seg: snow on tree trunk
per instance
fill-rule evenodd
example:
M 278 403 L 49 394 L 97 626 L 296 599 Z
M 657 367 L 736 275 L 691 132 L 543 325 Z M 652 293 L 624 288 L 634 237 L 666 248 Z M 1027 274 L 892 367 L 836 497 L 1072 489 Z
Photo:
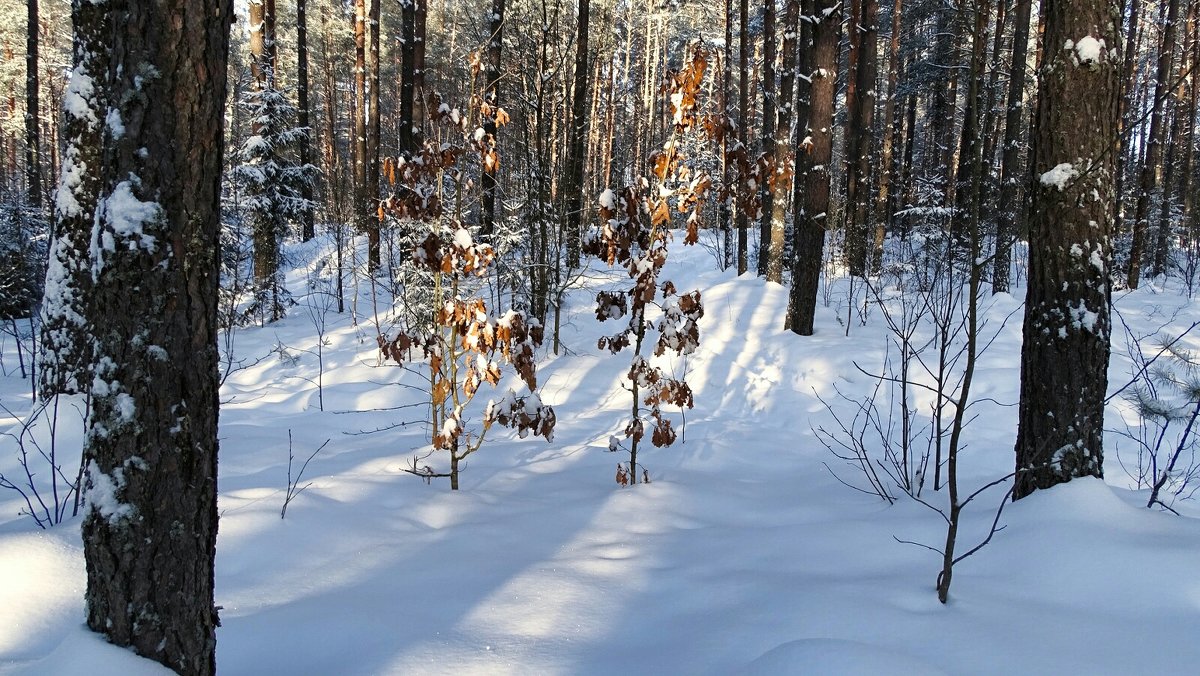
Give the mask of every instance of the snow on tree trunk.
M 113 641 L 185 674 L 214 674 L 216 612 L 213 605 L 213 578 L 217 520 L 217 324 L 219 211 L 227 53 L 233 2 L 209 3 L 198 13 L 188 0 L 163 0 L 159 2 L 93 6 L 84 0 L 75 6 L 110 13 L 101 35 L 110 63 L 104 81 L 94 83 L 106 106 L 99 197 L 90 248 L 93 283 L 91 309 L 105 321 L 95 323 L 93 401 L 86 442 L 85 515 L 82 531 L 87 574 L 87 625 Z M 77 18 L 88 25 L 97 17 L 81 13 Z
M 41 396 L 84 392 L 90 384 L 91 341 L 86 302 L 92 283 L 89 250 L 100 181 L 101 141 L 106 113 L 101 91 L 108 67 L 107 33 L 111 29 L 109 13 L 104 8 L 86 0 L 74 0 L 72 11 L 74 30 L 74 66 L 63 100 L 63 135 L 66 141 L 54 204 L 56 238 L 51 247 L 41 313 L 42 360 L 39 371 Z
M 1014 498 L 1081 476 L 1101 476 L 1104 402 L 1110 346 L 1110 236 L 1115 214 L 1114 153 L 1119 117 L 1119 4 L 1113 0 L 1081 0 L 1045 6 L 1045 35 L 1036 118 L 1033 197 L 1030 214 L 1030 255 L 1021 365 L 1021 387 Z

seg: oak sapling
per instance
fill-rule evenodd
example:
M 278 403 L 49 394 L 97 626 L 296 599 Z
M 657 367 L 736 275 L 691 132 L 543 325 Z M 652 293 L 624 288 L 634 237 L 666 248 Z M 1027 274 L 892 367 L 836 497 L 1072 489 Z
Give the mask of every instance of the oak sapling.
M 478 281 L 488 275 L 496 253 L 490 244 L 477 242 L 461 221 L 463 173 L 457 166 L 462 148 L 430 141 L 411 155 L 384 163 L 385 177 L 395 192 L 380 203 L 379 214 L 426 223 L 430 231 L 414 250 L 410 262 L 419 271 L 433 278 L 432 317 L 417 327 L 377 337 L 383 358 L 402 365 L 420 361 L 427 365 L 431 414 L 431 448 L 424 458 L 414 457 L 406 471 L 429 481 L 437 477 L 449 477 L 452 490 L 458 490 L 461 461 L 481 448 L 488 430 L 495 424 L 515 429 L 523 439 L 531 433 L 551 441 L 556 420 L 553 408 L 543 404 L 537 394 L 535 348 L 541 345 L 543 334 L 541 323 L 514 310 L 494 316 L 481 294 L 485 286 Z M 467 409 L 485 382 L 495 387 L 503 377 L 502 364 L 511 365 L 529 391 L 522 396 L 511 390 L 487 404 L 480 427 L 471 430 Z M 464 147 L 476 147 L 484 164 L 498 161 L 484 134 L 467 134 L 467 117 L 442 104 L 431 106 L 433 119 L 464 134 Z M 447 178 L 457 186 L 452 213 L 444 212 L 438 188 Z M 442 472 L 420 462 L 441 449 L 449 452 L 449 469 Z M 494 118 L 507 119 L 502 111 L 492 111 Z
M 677 436 L 671 421 L 663 412 L 663 405 L 690 409 L 694 404 L 692 389 L 683 378 L 674 378 L 650 361 L 668 351 L 681 356 L 695 352 L 700 340 L 698 322 L 704 313 L 699 290 L 680 295 L 671 281 L 659 279 L 667 258 L 672 201 L 679 213 L 687 213 L 685 245 L 697 243 L 700 213 L 712 186 L 712 179 L 704 172 L 688 166 L 680 149 L 681 141 L 697 129 L 697 100 L 708 61 L 708 52 L 699 41 L 690 43 L 684 69 L 670 74 L 669 99 L 674 131 L 662 149 L 650 157 L 653 182 L 644 178 L 617 191 L 605 190 L 599 198 L 600 225 L 584 243 L 584 252 L 626 269 L 633 285 L 620 291 L 602 291 L 597 295 L 596 318 L 601 321 L 629 318 L 623 330 L 599 340 L 598 347 L 615 354 L 631 346 L 634 355 L 626 376 L 631 397 L 631 415 L 623 431 L 627 448 L 615 436 L 610 438 L 609 451 L 624 449 L 629 453 L 628 465 L 617 468 L 616 481 L 621 485 L 638 483 L 638 450 L 649 426 L 651 442 L 658 448 L 672 445 Z M 642 354 L 648 340 L 654 340 L 655 348 L 652 356 Z M 650 305 L 661 311 L 655 320 L 646 316 Z M 642 482 L 649 483 L 649 471 L 641 467 Z

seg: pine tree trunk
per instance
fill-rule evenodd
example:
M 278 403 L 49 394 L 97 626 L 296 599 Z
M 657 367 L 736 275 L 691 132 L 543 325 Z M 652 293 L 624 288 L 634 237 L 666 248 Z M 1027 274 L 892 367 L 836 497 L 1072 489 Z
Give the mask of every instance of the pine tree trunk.
M 87 624 L 113 641 L 186 674 L 215 674 L 214 558 L 217 528 L 217 324 L 219 216 L 228 43 L 233 2 L 213 2 L 197 13 L 189 0 L 165 0 L 86 9 L 112 12 L 103 44 L 111 66 L 97 85 L 112 118 L 122 121 L 123 135 L 105 134 L 96 223 L 102 244 L 94 252 L 93 316 L 105 319 L 95 323 L 95 381 L 85 449 L 87 508 L 82 530 L 87 574 Z
M 960 37 L 957 33 L 957 11 L 951 4 L 944 4 L 939 9 L 935 28 L 934 61 L 941 75 L 933 85 L 933 98 L 929 112 L 933 144 L 937 145 L 929 155 L 934 165 L 930 174 L 933 179 L 943 181 L 943 201 L 948 207 L 954 200 L 953 157 L 956 145 L 954 139 L 957 98 L 957 63 L 955 43 Z
M 251 216 L 251 233 L 253 244 L 253 275 L 260 302 L 272 321 L 280 318 L 281 301 L 278 295 L 278 281 L 280 254 L 280 240 L 283 234 L 276 228 L 278 216 L 269 209 L 254 210 Z M 248 12 L 252 77 L 254 89 L 258 96 L 262 97 L 275 90 L 275 0 L 253 0 L 249 3 Z M 252 125 L 252 133 L 257 136 L 265 134 L 265 126 L 261 118 L 256 118 Z
M 505 0 L 492 0 L 492 4 L 486 53 L 485 58 L 486 66 L 484 99 L 494 109 L 500 107 L 500 86 Z M 495 169 L 485 167 L 482 178 L 483 189 L 480 234 L 489 241 L 494 232 L 497 215 L 497 197 L 498 185 Z M 498 129 L 493 115 L 485 118 L 483 126 L 484 131 L 493 139 L 498 139 Z
M 413 131 L 416 121 L 414 117 L 415 76 L 416 32 L 416 0 L 401 0 L 401 37 L 400 52 L 401 56 L 400 79 L 401 83 L 398 105 L 399 118 L 398 143 L 401 153 L 412 155 L 416 150 Z
M 1132 120 L 1137 109 L 1132 100 L 1136 98 L 1138 89 L 1135 74 L 1136 55 L 1139 41 L 1139 17 L 1142 0 L 1128 0 L 1130 17 L 1125 39 L 1122 72 L 1122 84 L 1121 115 L 1123 132 L 1119 138 L 1118 167 L 1116 178 L 1116 187 L 1118 208 L 1114 231 L 1118 234 L 1125 234 L 1125 187 L 1130 159 L 1130 144 L 1134 136 L 1129 130 L 1133 128 Z
M 305 131 L 299 142 L 299 161 L 301 166 L 311 165 L 313 161 L 312 146 L 313 133 L 310 124 L 309 75 L 307 32 L 306 0 L 297 0 L 296 6 L 297 22 L 297 72 L 298 126 Z M 315 237 L 314 188 L 312 181 L 305 181 L 301 186 L 301 196 L 305 203 L 301 216 L 301 236 L 304 241 L 308 241 Z
M 586 164 L 584 141 L 587 128 L 586 110 L 588 82 L 588 38 L 589 0 L 579 0 L 573 92 L 572 101 L 569 149 L 564 187 L 567 203 L 566 214 L 567 218 L 565 238 L 568 267 L 574 269 L 580 266 L 580 242 L 583 211 L 582 189 Z
M 793 163 L 795 158 L 792 128 L 793 91 L 796 78 L 799 10 L 799 0 L 787 0 L 782 23 L 783 36 L 782 47 L 782 71 L 780 75 L 773 146 L 775 173 L 768 181 L 771 196 L 768 235 L 760 252 L 760 260 L 764 261 L 766 280 L 782 284 L 788 199 L 793 191 L 794 173 Z
M 878 0 L 863 0 L 863 13 L 860 25 L 860 50 L 856 73 L 858 81 L 855 105 L 857 109 L 857 134 L 861 135 L 857 145 L 856 170 L 853 175 L 857 183 L 854 204 L 854 223 L 863 247 L 863 260 L 858 263 L 860 273 L 868 272 L 865 257 L 867 239 L 870 235 L 872 219 L 871 173 L 874 157 L 874 115 L 877 97 L 878 55 Z M 882 260 L 884 233 L 881 227 L 877 225 L 872 242 L 872 257 Z
M 1162 40 L 1159 51 L 1153 92 L 1151 120 L 1145 160 L 1141 168 L 1141 172 L 1127 278 L 1127 285 L 1132 289 L 1138 289 L 1143 257 L 1147 243 L 1150 203 L 1159 184 L 1159 179 L 1162 168 L 1163 145 L 1166 130 L 1164 116 L 1170 84 L 1170 71 L 1174 53 L 1176 25 L 1178 14 L 1178 0 L 1167 0 L 1167 6 Z
M 748 153 L 748 138 L 747 131 L 753 118 L 750 111 L 749 94 L 750 67 L 749 56 L 749 23 L 748 0 L 739 0 L 739 23 L 740 27 L 739 46 L 739 114 L 737 138 Z M 748 238 L 749 216 L 744 208 L 739 208 L 737 215 L 737 272 L 740 276 L 748 271 Z
M 762 86 L 763 92 L 761 154 L 767 158 L 775 158 L 775 133 L 777 118 L 777 75 L 775 64 L 777 58 L 776 35 L 776 17 L 775 0 L 765 0 L 763 7 L 763 55 Z M 759 254 L 756 273 L 761 277 L 767 274 L 768 252 L 770 248 L 770 235 L 773 210 L 773 194 L 769 187 L 770 180 L 764 176 L 760 191 L 762 203 L 759 227 Z
M 1120 63 L 1104 46 L 1120 43 L 1117 0 L 1078 0 L 1045 5 L 1044 52 L 1040 71 L 1035 144 L 1033 198 L 1030 210 L 1030 256 L 1021 363 L 1021 386 L 1014 500 L 1076 477 L 1102 476 L 1104 407 L 1111 334 L 1109 264 L 1111 260 L 1111 230 L 1115 214 L 1115 158 L 1111 148 L 1119 130 Z
M 26 188 L 28 203 L 34 210 L 40 212 L 42 204 L 42 195 L 40 165 L 39 102 L 39 9 L 38 0 L 27 0 L 26 92 L 25 129 L 26 161 Z
M 990 13 L 990 0 L 979 0 L 975 14 L 975 21 L 972 36 L 972 51 L 970 65 L 967 75 L 967 87 L 963 125 L 960 140 L 956 177 L 955 208 L 951 218 L 951 232 L 955 249 L 965 253 L 968 247 L 967 222 L 975 208 L 978 197 L 974 188 L 977 176 L 983 171 L 982 162 L 981 115 L 983 86 L 983 72 L 986 54 L 988 20 Z
M 795 244 L 793 258 L 793 283 L 789 300 L 787 328 L 800 335 L 812 335 L 821 267 L 824 255 L 824 242 L 828 217 L 835 89 L 837 48 L 840 36 L 840 17 L 836 10 L 840 0 L 806 0 L 803 21 L 811 27 L 811 45 L 801 47 L 801 71 L 809 75 L 800 79 L 800 97 L 807 99 L 808 116 L 805 134 L 797 160 L 796 207 L 794 214 Z
M 1023 114 L 1025 109 L 1023 105 L 1032 0 L 1016 0 L 1014 22 L 1014 31 L 1006 109 L 1005 131 L 999 180 L 1001 186 L 997 212 L 997 234 L 996 251 L 993 270 L 993 293 L 1008 292 L 1011 261 L 1011 247 L 1016 235 L 1016 223 L 1015 214 L 1021 182 L 1020 176 L 1025 176 L 1019 170 L 1022 159 L 1022 147 L 1020 141 Z
M 891 221 L 891 188 L 894 172 L 893 148 L 896 134 L 896 120 L 895 103 L 899 69 L 900 53 L 900 33 L 902 28 L 903 0 L 893 0 L 891 33 L 889 47 L 886 96 L 882 124 L 883 135 L 878 166 L 879 180 L 875 203 L 876 240 L 881 242 Z M 882 267 L 882 247 L 878 246 L 873 254 L 872 261 L 872 270 L 877 272 Z
M 92 284 L 89 249 L 100 184 L 101 142 L 106 110 L 101 93 L 90 83 L 103 82 L 108 70 L 108 34 L 111 29 L 109 12 L 87 0 L 74 0 L 72 8 L 74 65 L 67 91 L 80 105 L 64 106 L 64 136 L 66 141 L 55 209 L 55 239 L 52 244 L 41 313 L 41 360 L 38 371 L 40 395 L 45 398 L 55 394 L 84 393 L 91 384 L 91 347 L 88 301 Z

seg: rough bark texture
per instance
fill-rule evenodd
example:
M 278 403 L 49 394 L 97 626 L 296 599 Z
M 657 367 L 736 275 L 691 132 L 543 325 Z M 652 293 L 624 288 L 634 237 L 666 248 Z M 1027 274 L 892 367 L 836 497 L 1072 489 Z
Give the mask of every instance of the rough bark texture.
M 801 49 L 801 71 L 809 74 L 808 79 L 800 78 L 800 98 L 807 98 L 808 115 L 806 132 L 797 159 L 796 208 L 794 214 L 795 244 L 793 258 L 793 283 L 789 300 L 787 327 L 799 335 L 812 335 L 829 205 L 834 102 L 835 66 L 840 30 L 840 18 L 834 10 L 838 5 L 838 0 L 808 0 L 804 7 L 805 21 L 811 26 L 812 42 Z
M 153 3 L 107 4 L 112 26 L 105 43 L 110 64 L 101 87 L 111 117 L 120 116 L 123 134 L 105 130 L 100 198 L 94 234 L 94 312 L 106 321 L 97 324 L 93 404 L 85 448 L 87 509 L 82 529 L 87 575 L 87 624 L 113 641 L 186 674 L 214 674 L 216 612 L 213 605 L 213 568 L 217 527 L 217 315 L 219 207 L 227 54 L 233 3 L 163 0 Z
M 1001 186 L 997 212 L 997 236 L 992 288 L 994 292 L 1007 292 L 1009 288 L 1009 279 L 1011 260 L 1011 246 L 1016 234 L 1015 206 L 1019 195 L 1021 181 L 1019 171 L 1024 150 L 1019 142 L 1024 110 L 1023 101 L 1027 67 L 1026 68 L 1032 0 L 1017 0 L 1015 8 L 1013 43 L 1009 78 L 1003 151 L 999 180 Z
M 1106 49 L 1092 50 L 1097 44 L 1119 44 L 1120 6 L 1115 0 L 1076 0 L 1044 4 L 1046 46 L 1076 45 L 1073 49 L 1051 48 L 1045 52 L 1040 72 L 1037 114 L 1033 197 L 1030 213 L 1030 261 L 1021 364 L 1021 385 L 1014 499 L 1080 476 L 1102 476 L 1104 402 L 1110 346 L 1110 286 L 1107 272 L 1111 257 L 1110 236 L 1115 213 L 1113 148 L 1119 123 L 1119 60 Z
M 74 68 L 67 89 L 76 105 L 64 107 L 63 135 L 66 141 L 59 184 L 55 194 L 55 240 L 52 244 L 41 313 L 42 361 L 38 370 L 40 395 L 83 393 L 90 384 L 91 343 L 87 304 L 92 282 L 89 249 L 100 182 L 101 136 L 106 109 L 96 84 L 104 82 L 108 67 L 107 42 L 111 28 L 110 16 L 106 9 L 87 0 L 74 0 L 72 8 Z

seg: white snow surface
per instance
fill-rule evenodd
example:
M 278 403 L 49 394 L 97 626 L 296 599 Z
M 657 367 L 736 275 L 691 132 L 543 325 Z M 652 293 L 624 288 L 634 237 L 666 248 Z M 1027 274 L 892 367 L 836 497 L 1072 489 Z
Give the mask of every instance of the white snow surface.
M 571 356 L 540 354 L 539 395 L 559 417 L 555 441 L 521 440 L 498 426 L 466 464 L 459 493 L 439 479 L 430 485 L 400 470 L 429 441 L 417 425 L 358 435 L 419 415 L 385 409 L 416 401 L 403 369 L 377 366 L 374 336 L 331 310 L 324 354 L 324 412 L 317 408 L 315 333 L 301 305 L 276 325 L 239 333 L 236 354 L 252 365 L 229 376 L 221 392 L 220 528 L 217 548 L 218 668 L 220 674 L 899 674 L 1012 675 L 1196 673 L 1200 668 L 1200 575 L 1200 504 L 1176 503 L 1180 516 L 1144 509 L 1146 493 L 1131 490 L 1107 434 L 1106 480 L 1077 480 L 1010 505 L 991 544 L 956 567 L 949 605 L 938 604 L 934 589 L 940 558 L 894 538 L 940 546 L 946 532 L 940 517 L 910 499 L 892 505 L 843 487 L 824 466 L 857 479 L 817 441 L 811 428 L 834 424 L 817 395 L 847 414 L 835 390 L 861 397 L 874 384 L 853 365 L 871 370 L 880 364 L 887 340 L 878 311 L 845 334 L 847 280 L 831 279 L 830 305 L 819 307 L 816 336 L 803 339 L 781 329 L 788 290 L 756 279 L 717 272 L 704 249 L 674 246 L 663 276 L 683 291 L 700 288 L 705 306 L 699 349 L 685 361 L 697 408 L 672 418 L 681 437 L 672 448 L 641 450 L 653 484 L 620 489 L 613 481 L 614 464 L 627 455 L 607 452 L 612 434 L 622 443 L 630 396 L 621 387 L 632 355 L 597 351 L 596 339 L 614 327 L 594 320 L 595 287 L 574 292 L 566 301 L 563 334 Z M 45 532 L 17 513 L 24 505 L 13 492 L 0 490 L 0 674 L 167 674 L 165 669 L 106 642 L 84 628 L 84 567 L 79 516 Z M 960 464 L 962 487 L 967 493 L 1013 470 L 1022 288 L 986 298 L 983 313 L 998 337 L 979 360 L 974 390 L 978 397 Z M 1113 295 L 1134 332 L 1187 327 L 1200 313 L 1183 295 L 1147 284 L 1137 292 Z M 0 403 L 0 434 L 30 407 L 28 383 L 19 377 L 12 337 L 0 333 Z M 991 488 L 965 510 L 960 534 L 962 550 L 985 536 L 1005 487 Z M 299 458 L 331 440 L 305 471 L 310 486 L 279 517 L 286 486 L 289 428 Z M 76 466 L 83 435 L 75 412 L 59 428 L 58 453 L 65 472 Z M 486 402 L 523 385 L 508 371 L 499 388 L 484 387 L 463 423 L 478 426 Z M 12 438 L 0 435 L 0 472 L 19 471 Z M 312 262 L 325 240 L 289 248 L 289 259 Z M 1115 348 L 1109 387 L 1126 381 L 1130 365 Z M 284 369 L 270 352 L 277 343 L 295 348 L 298 364 Z M 301 269 L 287 278 L 301 304 L 308 288 Z M 925 491 L 926 500 L 944 505 L 944 492 Z M 684 362 L 653 362 L 682 375 Z M 929 396 L 917 391 L 914 405 L 928 408 Z M 428 460 L 444 468 L 444 453 Z

